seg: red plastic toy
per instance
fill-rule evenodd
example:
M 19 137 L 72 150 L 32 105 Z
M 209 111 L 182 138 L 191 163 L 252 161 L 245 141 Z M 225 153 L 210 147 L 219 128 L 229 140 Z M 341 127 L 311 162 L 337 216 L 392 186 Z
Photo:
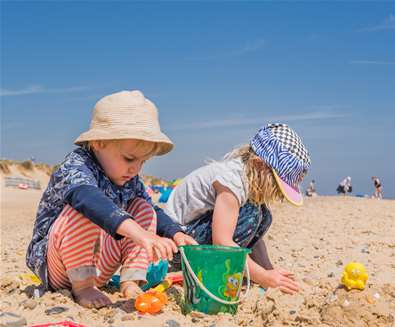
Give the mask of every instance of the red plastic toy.
M 52 323 L 38 324 L 34 325 L 30 325 L 30 327 L 53 327 L 57 326 L 74 327 L 87 327 L 84 325 L 80 324 L 70 321 L 62 321 L 60 322 Z

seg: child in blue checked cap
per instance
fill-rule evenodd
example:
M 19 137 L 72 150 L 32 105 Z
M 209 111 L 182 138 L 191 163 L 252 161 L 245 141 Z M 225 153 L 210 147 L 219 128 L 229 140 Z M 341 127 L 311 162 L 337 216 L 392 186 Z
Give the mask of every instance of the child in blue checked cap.
M 178 224 L 174 223 L 161 209 L 153 205 L 139 176 L 139 172 L 146 161 L 156 155 L 163 155 L 172 150 L 173 144 L 167 136 L 161 132 L 156 106 L 139 91 L 123 91 L 105 97 L 98 101 L 95 106 L 89 130 L 81 134 L 74 143 L 79 147 L 67 155 L 65 159 L 53 174 L 39 204 L 32 239 L 27 251 L 26 264 L 41 280 L 45 289 L 59 290 L 64 288 L 71 289 L 75 299 L 81 306 L 97 308 L 111 304 L 111 300 L 97 288 L 104 285 L 120 267 L 121 292 L 127 297 L 133 297 L 138 293 L 140 284 L 146 282 L 146 274 L 149 263 L 157 258 L 172 259 L 179 245 L 196 244 L 192 237 L 185 234 Z
M 247 260 L 252 280 L 264 288 L 272 287 L 277 288 L 286 293 L 292 294 L 298 291 L 298 285 L 294 280 L 292 273 L 283 269 L 274 269 L 269 259 L 262 236 L 266 233 L 272 222 L 272 216 L 268 208 L 272 202 L 285 199 L 297 206 L 302 205 L 303 201 L 299 186 L 310 165 L 310 157 L 298 134 L 285 124 L 268 124 L 260 129 L 247 145 L 242 146 L 225 156 L 224 160 L 219 162 L 213 162 L 196 170 L 184 178 L 181 184 L 176 187 L 170 196 L 165 211 L 176 222 L 183 226 L 184 231 L 195 239 L 199 244 L 209 244 L 246 247 L 252 249 L 252 253 Z M 173 269 L 179 269 L 179 255 L 173 260 Z

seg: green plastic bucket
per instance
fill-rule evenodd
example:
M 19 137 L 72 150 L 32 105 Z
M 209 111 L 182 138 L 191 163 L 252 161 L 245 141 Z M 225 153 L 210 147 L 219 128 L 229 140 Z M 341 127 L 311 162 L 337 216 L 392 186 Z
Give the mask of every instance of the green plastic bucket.
M 224 312 L 235 314 L 239 303 L 248 293 L 250 285 L 250 279 L 246 257 L 250 250 L 244 248 L 208 245 L 189 245 L 180 247 L 180 251 L 182 259 L 182 267 L 184 279 L 184 291 L 185 297 L 184 314 L 193 310 L 202 312 L 208 314 L 215 314 L 219 312 Z M 246 272 L 247 282 L 247 288 L 244 295 L 240 296 L 244 272 Z

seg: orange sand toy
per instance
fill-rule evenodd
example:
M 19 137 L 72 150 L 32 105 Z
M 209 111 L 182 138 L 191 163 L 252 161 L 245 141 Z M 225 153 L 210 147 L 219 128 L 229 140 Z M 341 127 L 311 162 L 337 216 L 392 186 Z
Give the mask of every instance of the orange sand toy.
M 135 302 L 135 307 L 139 312 L 146 313 L 151 313 L 151 314 L 159 312 L 162 308 L 167 302 L 167 298 L 166 294 L 158 292 L 151 291 L 147 291 L 147 292 L 138 296 Z
M 140 295 L 136 298 L 135 305 L 136 310 L 143 313 L 148 313 L 152 314 L 161 311 L 162 307 L 168 302 L 167 295 L 163 292 L 172 285 L 172 280 L 166 279 L 160 284 L 154 288 Z

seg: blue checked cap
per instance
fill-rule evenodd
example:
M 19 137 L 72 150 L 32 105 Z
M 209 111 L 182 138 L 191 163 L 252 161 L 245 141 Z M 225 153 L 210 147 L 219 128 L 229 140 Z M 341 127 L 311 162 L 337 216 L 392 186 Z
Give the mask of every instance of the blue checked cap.
M 298 189 L 298 186 L 309 169 L 311 162 L 309 153 L 296 132 L 285 124 L 273 123 L 275 124 L 269 124 L 261 128 L 253 138 L 251 139 L 250 144 L 255 153 L 271 167 L 284 182 L 295 189 Z

